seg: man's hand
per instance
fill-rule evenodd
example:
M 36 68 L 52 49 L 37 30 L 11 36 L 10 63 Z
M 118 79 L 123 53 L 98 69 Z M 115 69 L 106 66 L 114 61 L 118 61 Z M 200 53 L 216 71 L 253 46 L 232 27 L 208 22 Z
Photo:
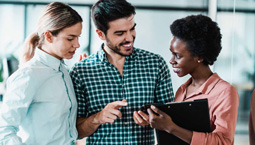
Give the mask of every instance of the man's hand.
M 136 124 L 143 126 L 149 125 L 149 116 L 143 112 L 141 111 L 137 111 L 139 112 L 135 111 L 133 114 L 133 118 Z
M 101 124 L 99 125 L 103 124 L 108 123 L 113 123 L 117 118 L 121 118 L 122 116 L 122 114 L 118 109 L 124 106 L 126 106 L 129 104 L 125 101 L 127 100 L 123 100 L 121 101 L 117 101 L 107 104 L 107 106 L 101 111 L 97 113 L 95 117 L 93 122 L 96 124 Z

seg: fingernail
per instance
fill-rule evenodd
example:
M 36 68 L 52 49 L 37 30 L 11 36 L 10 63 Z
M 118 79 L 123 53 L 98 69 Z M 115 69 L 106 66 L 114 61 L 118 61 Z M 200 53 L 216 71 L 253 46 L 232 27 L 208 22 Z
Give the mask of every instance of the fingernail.
M 154 109 L 155 109 L 155 106 L 151 105 L 151 108 Z

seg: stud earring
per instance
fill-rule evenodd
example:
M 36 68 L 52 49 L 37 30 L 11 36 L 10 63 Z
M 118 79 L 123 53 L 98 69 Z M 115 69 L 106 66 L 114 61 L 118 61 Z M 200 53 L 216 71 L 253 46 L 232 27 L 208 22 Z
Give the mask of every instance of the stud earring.
M 198 60 L 198 64 L 199 63 L 202 61 Z

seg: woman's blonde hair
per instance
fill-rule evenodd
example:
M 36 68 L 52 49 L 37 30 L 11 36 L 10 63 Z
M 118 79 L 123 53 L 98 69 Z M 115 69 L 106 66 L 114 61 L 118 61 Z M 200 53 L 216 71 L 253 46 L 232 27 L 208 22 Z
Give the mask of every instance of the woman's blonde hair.
M 28 61 L 33 57 L 35 52 L 35 48 L 37 47 L 40 49 L 44 42 L 44 34 L 47 30 L 51 32 L 53 36 L 57 36 L 58 33 L 65 28 L 69 27 L 80 22 L 82 22 L 82 18 L 81 17 L 76 11 L 66 4 L 59 2 L 54 2 L 47 5 L 47 6 L 42 15 L 39 19 L 37 27 L 37 32 L 33 33 L 29 36 L 26 39 L 23 46 L 19 61 L 20 65 Z

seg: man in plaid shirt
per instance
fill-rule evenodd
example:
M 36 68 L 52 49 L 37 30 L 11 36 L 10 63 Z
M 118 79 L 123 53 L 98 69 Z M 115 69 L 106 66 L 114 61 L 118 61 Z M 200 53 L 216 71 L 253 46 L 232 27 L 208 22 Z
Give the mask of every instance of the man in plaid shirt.
M 86 142 L 87 144 L 106 145 L 110 144 L 115 145 L 133 144 L 148 145 L 154 144 L 154 138 L 153 129 L 148 125 L 149 116 L 139 110 L 144 104 L 159 103 L 164 103 L 173 101 L 173 93 L 170 74 L 168 67 L 166 63 L 161 56 L 149 52 L 144 50 L 133 47 L 136 34 L 135 27 L 136 25 L 134 21 L 135 9 L 132 5 L 124 0 L 100 0 L 94 4 L 91 10 L 91 16 L 95 24 L 97 33 L 99 37 L 103 42 L 102 46 L 98 52 L 81 61 L 74 66 L 70 73 L 73 82 L 78 103 L 78 111 L 77 128 L 79 137 L 88 137 Z

